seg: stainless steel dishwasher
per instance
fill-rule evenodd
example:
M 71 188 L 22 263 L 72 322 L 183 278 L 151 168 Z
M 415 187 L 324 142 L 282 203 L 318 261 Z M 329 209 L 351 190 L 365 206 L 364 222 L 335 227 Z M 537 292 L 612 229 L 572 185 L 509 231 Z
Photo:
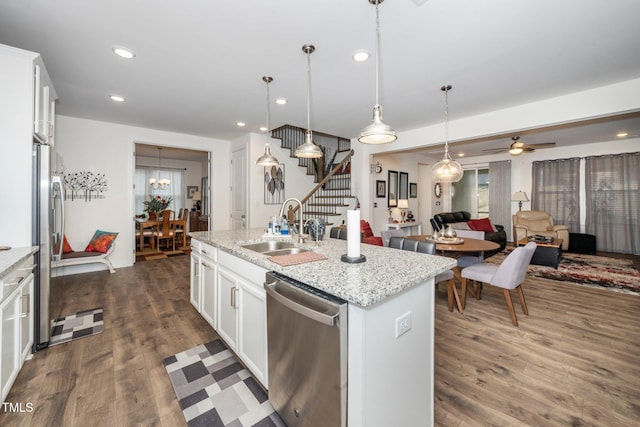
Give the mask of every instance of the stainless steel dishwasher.
M 347 426 L 347 302 L 275 272 L 268 272 L 266 276 L 267 311 L 269 402 L 289 427 Z

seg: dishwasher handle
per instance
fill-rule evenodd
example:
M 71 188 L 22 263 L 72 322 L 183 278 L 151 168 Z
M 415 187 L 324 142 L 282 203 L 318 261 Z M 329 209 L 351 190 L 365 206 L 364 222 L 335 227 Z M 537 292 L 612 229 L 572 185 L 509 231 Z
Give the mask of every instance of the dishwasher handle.
M 264 286 L 266 293 L 284 306 L 310 319 L 329 326 L 334 326 L 338 323 L 339 313 L 332 315 L 319 312 L 311 308 L 305 306 L 279 293 L 276 289 L 276 282 L 265 283 Z

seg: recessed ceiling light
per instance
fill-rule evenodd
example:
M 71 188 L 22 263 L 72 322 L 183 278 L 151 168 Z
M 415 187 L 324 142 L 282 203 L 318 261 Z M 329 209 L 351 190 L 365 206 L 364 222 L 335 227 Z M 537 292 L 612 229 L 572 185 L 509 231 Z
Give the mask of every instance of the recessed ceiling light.
M 283 98 L 277 98 L 275 102 L 280 105 L 284 105 L 288 103 L 287 99 Z
M 629 135 L 628 134 L 627 132 L 620 132 L 615 135 L 619 138 L 623 138 Z
M 262 125 L 259 129 L 260 131 L 265 132 L 267 131 L 267 127 L 263 126 Z
M 237 121 L 237 126 L 242 127 L 243 127 L 247 124 L 245 122 L 239 121 L 238 123 Z
M 127 99 L 125 97 L 118 95 L 113 94 L 109 96 L 112 101 L 119 102 L 123 102 Z
M 352 55 L 352 57 L 355 61 L 360 62 L 366 61 L 370 56 L 370 53 L 366 50 L 360 49 L 362 50 L 356 50 Z
M 456 155 L 459 157 L 463 157 L 466 155 L 462 152 L 461 152 Z
M 135 57 L 135 53 L 131 50 L 125 47 L 119 46 L 114 46 L 112 49 L 115 54 L 123 58 L 127 59 L 131 59 Z

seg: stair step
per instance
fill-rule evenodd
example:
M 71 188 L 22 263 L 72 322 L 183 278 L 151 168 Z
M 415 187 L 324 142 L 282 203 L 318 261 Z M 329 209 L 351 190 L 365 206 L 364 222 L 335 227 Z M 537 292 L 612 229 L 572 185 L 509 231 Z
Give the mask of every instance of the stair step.
M 331 199 L 340 198 L 355 198 L 355 196 L 351 195 L 341 195 L 343 196 L 337 195 L 316 195 L 315 198 L 333 198 Z
M 306 211 L 304 212 L 305 216 L 317 215 L 326 216 L 340 216 L 341 214 L 333 212 L 329 212 L 311 211 Z
M 349 204 L 345 204 L 329 203 L 307 203 L 307 206 L 323 206 L 342 207 L 346 207 L 350 206 Z

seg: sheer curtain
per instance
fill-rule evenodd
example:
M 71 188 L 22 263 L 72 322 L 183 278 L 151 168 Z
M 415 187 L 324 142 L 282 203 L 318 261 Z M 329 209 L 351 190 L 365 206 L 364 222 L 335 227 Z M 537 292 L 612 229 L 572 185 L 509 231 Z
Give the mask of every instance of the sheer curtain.
M 640 152 L 615 155 L 595 156 L 585 158 L 586 190 L 586 232 L 597 236 L 597 249 L 608 252 L 640 254 L 640 172 Z
M 165 198 L 170 196 L 174 199 L 168 208 L 177 211 L 184 207 L 184 169 L 165 168 L 161 169 L 150 167 L 137 166 L 135 176 L 135 214 L 144 214 L 144 201 L 149 199 L 150 194 L 154 196 L 159 195 Z M 163 190 L 153 189 L 149 184 L 149 179 L 154 178 L 157 180 L 159 176 L 170 180 L 170 184 L 168 188 Z
M 489 216 L 493 224 L 503 225 L 507 234 L 507 239 L 512 242 L 511 221 L 511 160 L 505 160 L 507 161 L 489 162 Z
M 553 219 L 555 224 L 563 224 L 568 226 L 570 232 L 580 232 L 580 158 L 564 159 L 532 162 L 532 179 L 533 185 L 531 202 L 532 210 L 538 210 L 548 212 Z

